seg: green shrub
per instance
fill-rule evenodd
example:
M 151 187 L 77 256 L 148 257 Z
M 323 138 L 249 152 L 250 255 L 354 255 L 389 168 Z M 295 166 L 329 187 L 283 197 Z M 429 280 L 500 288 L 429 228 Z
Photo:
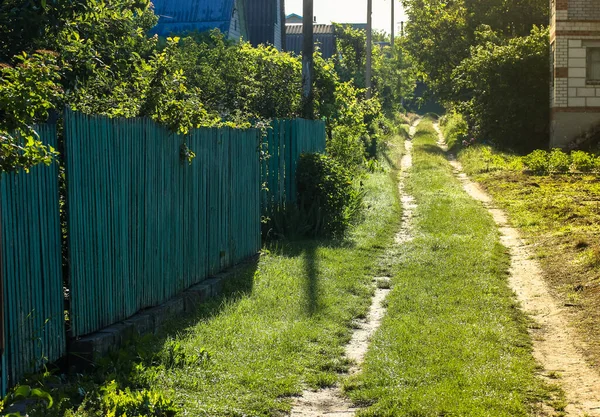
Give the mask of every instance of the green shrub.
M 297 181 L 298 203 L 299 208 L 307 222 L 306 229 L 311 234 L 323 236 L 339 236 L 345 232 L 353 219 L 360 211 L 362 201 L 361 194 L 354 186 L 349 171 L 329 156 L 318 154 L 302 154 L 299 160 L 297 170 Z
M 398 135 L 405 139 L 408 139 L 410 136 L 410 126 L 407 124 L 402 124 L 398 126 L 397 131 Z
M 539 103 L 547 103 L 549 99 L 549 75 L 548 66 L 549 38 L 547 29 L 533 28 L 529 36 L 517 37 L 498 43 L 492 42 L 496 34 L 488 28 L 481 27 L 479 37 L 486 37 L 487 41 L 472 47 L 470 57 L 462 61 L 454 70 L 452 74 L 454 95 L 459 99 L 458 107 L 464 115 L 468 115 L 470 124 L 479 129 L 479 137 L 501 148 L 517 151 L 528 151 L 545 146 L 548 140 L 549 108 Z M 464 97 L 469 97 L 468 101 L 464 101 Z
M 462 115 L 457 113 L 451 113 L 444 116 L 440 119 L 440 124 L 448 146 L 451 149 L 461 144 L 465 140 L 467 139 L 468 130 L 468 126 Z
M 571 157 L 560 149 L 556 148 L 550 152 L 548 159 L 548 171 L 551 173 L 563 173 L 568 172 L 571 164 Z
M 117 383 L 114 381 L 102 389 L 103 393 L 102 398 L 102 408 L 105 416 L 112 417 L 130 416 L 131 417 L 144 417 L 148 416 L 163 417 L 170 417 L 175 416 L 178 410 L 172 401 L 164 398 L 162 394 L 144 389 L 140 391 L 133 391 L 128 388 L 124 390 L 120 390 Z
M 582 151 L 574 151 L 571 153 L 572 165 L 572 169 L 582 172 L 591 172 L 594 168 L 595 165 L 594 156 L 586 152 Z
M 594 172 L 600 173 L 600 157 L 597 157 L 593 159 L 593 165 L 594 163 L 593 170 Z
M 549 172 L 549 157 L 548 152 L 538 149 L 527 155 L 522 158 L 524 165 L 535 174 L 541 175 Z

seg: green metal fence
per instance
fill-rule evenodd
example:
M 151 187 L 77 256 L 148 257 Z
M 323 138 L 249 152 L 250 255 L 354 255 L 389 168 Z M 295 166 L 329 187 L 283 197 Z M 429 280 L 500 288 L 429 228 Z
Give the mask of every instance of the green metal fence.
M 143 308 L 160 304 L 186 288 L 225 268 L 257 252 L 260 248 L 260 214 L 259 137 L 256 130 L 210 129 L 194 130 L 187 138 L 187 145 L 197 156 L 190 164 L 180 155 L 185 138 L 171 133 L 148 119 L 112 119 L 67 112 L 65 118 L 66 156 L 69 214 L 69 241 L 71 273 L 71 326 L 74 337 L 87 334 L 131 316 Z
M 43 363 L 55 361 L 65 354 L 65 340 L 61 245 L 59 211 L 58 172 L 57 166 L 54 162 L 51 166 L 36 166 L 28 173 L 0 174 L 0 287 L 2 291 L 2 298 L 0 319 L 2 332 L 0 346 L 1 347 L 0 394 L 5 394 L 7 387 L 19 380 L 25 373 L 39 369 Z M 56 125 L 43 125 L 37 129 L 42 141 L 56 148 Z
M 264 141 L 265 146 L 268 157 L 263 162 L 261 168 L 261 179 L 264 186 L 262 198 L 262 207 L 263 213 L 268 214 L 275 208 L 284 206 L 288 202 L 294 202 L 296 198 L 296 168 L 299 157 L 302 153 L 325 152 L 326 138 L 325 123 L 321 121 L 298 119 L 291 120 L 274 120 Z

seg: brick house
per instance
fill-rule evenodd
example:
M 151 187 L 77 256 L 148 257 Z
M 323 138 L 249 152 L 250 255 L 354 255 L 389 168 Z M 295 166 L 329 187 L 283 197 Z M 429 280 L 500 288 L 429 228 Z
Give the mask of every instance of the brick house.
M 600 129 L 600 0 L 550 0 L 550 29 L 552 80 L 551 85 L 551 112 L 550 147 L 564 147 L 586 135 L 590 131 Z

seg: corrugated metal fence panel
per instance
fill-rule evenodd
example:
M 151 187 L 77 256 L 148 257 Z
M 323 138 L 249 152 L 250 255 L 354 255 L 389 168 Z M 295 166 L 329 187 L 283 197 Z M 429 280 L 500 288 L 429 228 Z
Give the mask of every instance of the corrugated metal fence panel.
M 0 390 L 3 395 L 9 386 L 14 385 L 25 373 L 38 370 L 43 364 L 57 360 L 65 353 L 64 307 L 62 273 L 62 260 L 59 209 L 58 176 L 58 166 L 54 163 L 49 166 L 35 166 L 29 173 L 5 174 L 0 175 L 0 232 L 1 243 L 0 268 L 3 281 L 3 308 L 5 336 L 5 350 L 2 356 Z M 56 149 L 56 125 L 41 125 L 37 130 L 43 141 Z
M 326 139 L 325 122 L 318 120 L 292 119 L 294 120 L 274 120 L 265 140 L 268 158 L 262 165 L 261 182 L 266 185 L 267 189 L 263 191 L 262 202 L 263 214 L 267 215 L 277 208 L 284 206 L 286 202 L 294 202 L 296 198 L 296 169 L 298 160 L 301 154 L 312 152 L 325 153 Z
M 188 287 L 260 250 L 260 188 L 258 148 L 258 135 L 255 130 L 201 129 L 191 132 L 187 139 L 187 146 L 198 156 L 189 164 L 179 156 L 184 139 L 146 119 L 123 120 L 89 116 L 68 112 L 65 117 L 69 206 L 72 297 L 72 327 L 74 336 L 84 335 L 124 319 L 144 308 L 162 303 Z

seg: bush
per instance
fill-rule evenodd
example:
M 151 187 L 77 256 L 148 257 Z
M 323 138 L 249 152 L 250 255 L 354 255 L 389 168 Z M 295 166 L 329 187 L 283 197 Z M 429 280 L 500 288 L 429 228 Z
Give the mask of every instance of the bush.
M 297 170 L 297 186 L 299 210 L 304 213 L 307 223 L 306 231 L 314 235 L 333 237 L 342 235 L 346 231 L 352 220 L 360 210 L 362 198 L 360 192 L 354 188 L 349 171 L 330 157 L 322 154 L 302 154 L 299 160 Z
M 571 153 L 572 165 L 572 169 L 582 172 L 589 172 L 593 170 L 595 166 L 594 156 L 584 151 L 574 151 Z
M 461 114 L 455 113 L 450 113 L 450 114 L 443 116 L 440 120 L 441 127 L 448 146 L 451 149 L 459 145 L 467 139 L 468 131 L 468 127 L 467 123 Z
M 536 150 L 531 153 L 527 155 L 522 158 L 524 163 L 526 167 L 534 173 L 539 175 L 547 173 L 549 169 L 549 157 L 547 152 L 543 150 Z
M 571 164 L 571 159 L 568 154 L 564 153 L 561 149 L 555 148 L 550 153 L 548 157 L 548 171 L 551 173 L 563 173 L 568 172 Z
M 549 73 L 548 69 L 549 55 L 549 39 L 547 30 L 534 28 L 530 36 L 513 38 L 506 42 L 498 44 L 489 41 L 471 48 L 471 56 L 463 61 L 453 72 L 455 97 L 471 97 L 468 101 L 461 101 L 458 106 L 462 113 L 469 116 L 470 124 L 477 127 L 481 134 L 480 139 L 493 142 L 497 147 L 527 152 L 546 145 L 548 140 L 549 112 L 548 106 L 539 104 L 549 102 Z

